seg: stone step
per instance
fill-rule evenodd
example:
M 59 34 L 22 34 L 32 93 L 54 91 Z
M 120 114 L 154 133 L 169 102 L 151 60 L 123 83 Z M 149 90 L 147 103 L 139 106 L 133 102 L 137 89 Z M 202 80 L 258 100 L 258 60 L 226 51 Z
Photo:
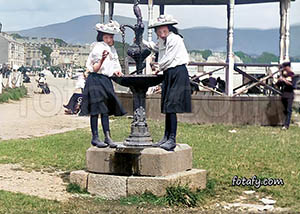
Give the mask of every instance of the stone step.
M 138 195 L 142 194 L 146 192 L 150 192 L 157 196 L 162 196 L 166 194 L 166 187 L 181 185 L 182 186 L 188 185 L 192 191 L 196 191 L 198 189 L 206 189 L 207 170 L 195 169 L 185 171 L 166 176 L 158 176 L 154 177 L 146 176 L 126 176 L 112 175 L 91 173 L 83 170 L 71 172 L 70 179 L 71 183 L 75 183 L 81 186 L 81 188 L 87 189 L 89 193 L 95 195 L 108 199 L 113 200 L 132 195 Z
M 163 150 L 165 149 L 151 147 L 143 148 L 129 148 L 122 149 L 100 148 L 92 147 L 87 150 L 86 157 L 86 161 L 87 171 L 95 173 L 107 174 L 122 175 L 151 176 L 165 176 L 180 172 L 183 172 L 192 169 L 192 149 L 189 145 L 185 144 L 177 144 L 176 148 L 174 152 L 170 152 Z

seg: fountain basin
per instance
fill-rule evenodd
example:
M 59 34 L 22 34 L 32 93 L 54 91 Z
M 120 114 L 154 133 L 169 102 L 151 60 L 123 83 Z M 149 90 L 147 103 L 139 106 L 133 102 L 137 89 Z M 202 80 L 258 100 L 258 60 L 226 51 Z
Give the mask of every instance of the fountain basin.
M 163 80 L 163 75 L 125 75 L 121 77 L 112 77 L 112 80 L 118 84 L 122 86 L 129 87 L 129 88 L 144 89 L 160 84 Z

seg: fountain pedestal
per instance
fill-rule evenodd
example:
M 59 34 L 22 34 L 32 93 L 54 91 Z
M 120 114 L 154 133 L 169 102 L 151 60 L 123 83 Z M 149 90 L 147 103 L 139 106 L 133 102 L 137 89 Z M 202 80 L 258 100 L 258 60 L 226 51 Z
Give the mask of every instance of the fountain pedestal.
M 148 147 L 153 145 L 153 141 L 149 132 L 147 123 L 146 118 L 146 93 L 149 87 L 157 85 L 163 81 L 163 75 L 125 75 L 121 77 L 112 77 L 113 81 L 123 86 L 130 88 L 133 95 L 133 110 L 134 114 L 133 116 L 133 120 L 131 124 L 131 133 L 128 138 L 127 137 L 122 146 L 133 147 Z

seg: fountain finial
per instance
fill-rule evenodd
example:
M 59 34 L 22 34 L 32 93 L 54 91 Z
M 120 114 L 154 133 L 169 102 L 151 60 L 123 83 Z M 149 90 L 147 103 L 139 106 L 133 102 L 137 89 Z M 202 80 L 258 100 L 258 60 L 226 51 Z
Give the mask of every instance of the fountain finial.
M 124 37 L 125 33 L 125 27 L 128 27 L 134 31 L 135 35 L 135 39 L 134 44 L 130 46 L 127 52 L 127 53 L 136 63 L 136 71 L 132 73 L 142 74 L 143 70 L 146 66 L 145 62 L 144 61 L 151 53 L 150 49 L 143 44 L 143 40 L 144 26 L 142 18 L 142 14 L 139 5 L 140 0 L 134 0 L 134 5 L 133 7 L 134 13 L 137 19 L 137 23 L 134 26 L 130 25 L 121 25 L 120 29 Z

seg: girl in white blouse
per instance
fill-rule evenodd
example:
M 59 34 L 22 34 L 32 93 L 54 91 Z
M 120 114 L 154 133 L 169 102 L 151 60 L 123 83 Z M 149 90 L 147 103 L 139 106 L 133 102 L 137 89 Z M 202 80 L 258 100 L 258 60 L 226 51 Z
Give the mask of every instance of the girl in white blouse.
M 189 56 L 183 41 L 183 37 L 179 34 L 177 29 L 173 25 L 177 24 L 177 22 L 171 15 L 162 15 L 157 18 L 149 28 L 155 28 L 155 31 L 158 37 L 158 41 L 156 44 L 153 42 L 145 42 L 146 45 L 158 53 L 158 62 L 153 65 L 159 68 L 157 73 L 163 72 L 164 78 L 162 86 L 161 109 L 162 113 L 166 114 L 165 125 L 165 131 L 164 136 L 156 145 L 168 151 L 173 151 L 176 146 L 177 118 L 177 113 L 191 113 L 191 91 L 188 73 L 186 66 L 189 61 Z
M 81 109 L 83 114 L 90 114 L 90 122 L 92 134 L 92 139 L 91 144 L 100 148 L 103 148 L 109 146 L 112 148 L 118 147 L 112 140 L 110 136 L 109 121 L 109 115 L 122 116 L 126 113 L 115 93 L 110 77 L 114 75 L 119 76 L 123 75 L 119 61 L 117 52 L 113 45 L 114 45 L 114 34 L 119 33 L 119 23 L 112 21 L 107 24 L 96 24 L 96 30 L 98 31 L 97 42 L 91 45 L 92 50 L 87 60 L 86 66 L 90 73 L 89 73 L 83 93 L 83 99 Z M 103 132 L 105 137 L 104 142 L 99 140 L 98 129 L 98 119 L 100 113 L 101 115 L 101 121 Z

